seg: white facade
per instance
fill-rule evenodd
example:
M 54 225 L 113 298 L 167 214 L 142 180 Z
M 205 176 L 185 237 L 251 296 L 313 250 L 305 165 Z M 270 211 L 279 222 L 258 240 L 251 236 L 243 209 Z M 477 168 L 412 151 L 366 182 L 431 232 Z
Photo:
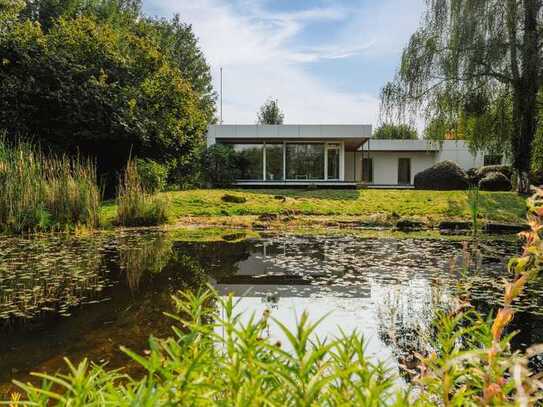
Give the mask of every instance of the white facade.
M 484 154 L 472 154 L 464 141 L 452 141 L 432 142 L 424 140 L 379 140 L 371 139 L 371 125 L 213 125 L 208 128 L 207 140 L 208 146 L 218 143 L 230 144 L 247 157 L 247 168 L 244 169 L 242 178 L 238 180 L 238 185 L 266 185 L 271 186 L 316 184 L 326 186 L 357 185 L 364 184 L 370 187 L 412 187 L 415 175 L 440 161 L 447 160 L 454 161 L 465 170 L 482 166 L 484 162 Z

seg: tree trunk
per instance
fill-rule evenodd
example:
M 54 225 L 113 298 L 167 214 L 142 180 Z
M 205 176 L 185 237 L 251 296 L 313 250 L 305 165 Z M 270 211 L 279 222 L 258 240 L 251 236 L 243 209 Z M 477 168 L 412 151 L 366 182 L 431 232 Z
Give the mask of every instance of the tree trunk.
M 538 73 L 539 63 L 538 34 L 538 25 L 537 20 L 540 8 L 539 0 L 524 0 L 524 20 L 523 41 L 521 51 L 521 78 L 514 84 L 513 109 L 513 132 L 512 142 L 513 164 L 517 177 L 517 192 L 526 194 L 530 192 L 529 174 L 533 140 L 536 131 L 537 105 L 537 95 L 540 82 Z

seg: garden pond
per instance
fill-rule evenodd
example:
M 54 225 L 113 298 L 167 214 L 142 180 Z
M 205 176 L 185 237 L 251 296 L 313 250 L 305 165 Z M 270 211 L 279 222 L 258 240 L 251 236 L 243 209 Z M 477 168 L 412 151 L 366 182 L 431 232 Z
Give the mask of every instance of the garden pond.
M 179 289 L 193 289 L 211 284 L 223 295 L 230 293 L 239 298 L 238 310 L 243 312 L 244 318 L 270 310 L 272 315 L 292 327 L 303 311 L 307 310 L 313 320 L 326 316 L 316 331 L 322 337 L 356 329 L 365 335 L 369 354 L 385 361 L 397 370 L 398 363 L 406 363 L 413 352 L 427 346 L 426 337 L 436 308 L 451 304 L 457 294 L 459 280 L 470 286 L 472 304 L 487 314 L 499 306 L 503 291 L 503 278 L 507 276 L 505 265 L 508 258 L 520 252 L 519 243 L 513 238 L 484 240 L 480 246 L 481 254 L 477 270 L 464 275 L 461 265 L 467 255 L 465 243 L 457 239 L 437 238 L 364 236 L 353 233 L 337 235 L 256 234 L 239 230 L 219 232 L 211 239 L 179 231 L 125 230 L 78 237 L 54 236 L 39 238 L 4 237 L 0 242 L 0 396 L 6 396 L 12 379 L 29 380 L 29 371 L 54 371 L 62 369 L 64 356 L 77 361 L 86 356 L 97 363 L 106 363 L 114 369 L 124 365 L 130 373 L 136 368 L 118 348 L 122 345 L 144 353 L 149 335 L 166 336 L 171 332 L 172 320 L 162 314 L 173 311 L 171 297 Z M 514 339 L 514 346 L 520 348 L 543 341 L 543 278 L 530 285 L 516 305 L 518 312 L 510 328 L 521 331 Z M 281 340 L 280 330 L 272 325 L 269 334 Z M 535 362 L 541 369 L 541 360 Z

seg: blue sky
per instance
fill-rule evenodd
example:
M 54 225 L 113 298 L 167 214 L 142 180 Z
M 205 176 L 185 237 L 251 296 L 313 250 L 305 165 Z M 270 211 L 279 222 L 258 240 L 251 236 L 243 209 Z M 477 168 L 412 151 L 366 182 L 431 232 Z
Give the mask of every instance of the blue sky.
M 223 117 L 225 123 L 255 123 L 258 107 L 269 97 L 277 98 L 285 113 L 285 123 L 309 123 L 368 123 L 376 125 L 378 121 L 379 92 L 384 83 L 393 78 L 403 48 L 416 28 L 424 9 L 424 0 L 240 0 L 144 0 L 144 10 L 148 15 L 169 17 L 178 12 L 183 20 L 192 25 L 212 70 L 215 86 L 218 91 L 219 67 L 224 69 Z

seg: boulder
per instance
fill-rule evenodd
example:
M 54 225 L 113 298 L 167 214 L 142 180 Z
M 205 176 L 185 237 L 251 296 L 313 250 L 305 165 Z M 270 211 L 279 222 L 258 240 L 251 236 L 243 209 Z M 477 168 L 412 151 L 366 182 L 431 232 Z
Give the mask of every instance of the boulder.
M 395 227 L 397 230 L 404 231 L 415 231 L 420 230 L 424 228 L 424 223 L 419 221 L 407 219 L 401 219 L 396 223 Z
M 258 221 L 266 222 L 273 221 L 278 219 L 278 215 L 277 214 L 267 213 L 266 214 L 262 214 L 258 217 Z
M 498 223 L 492 222 L 485 225 L 483 229 L 485 233 L 492 234 L 514 234 L 531 229 L 528 224 L 518 224 Z
M 512 176 L 512 170 L 511 166 L 505 165 L 488 165 L 490 166 L 486 166 L 480 167 L 477 171 L 477 176 L 480 180 L 484 178 L 491 173 L 500 173 L 510 180 Z
M 221 197 L 223 202 L 234 203 L 246 203 L 247 199 L 245 197 L 236 195 L 226 194 Z
M 503 174 L 498 172 L 490 172 L 486 176 L 479 181 L 479 189 L 486 191 L 509 191 L 512 189 L 512 185 L 510 179 Z
M 416 174 L 414 178 L 414 184 L 416 189 L 433 190 L 464 190 L 469 187 L 469 183 L 467 175 L 465 171 L 455 163 L 451 161 L 441 161 L 429 168 Z
M 466 173 L 469 183 L 473 186 L 477 186 L 479 181 L 480 181 L 479 170 L 476 168 L 470 168 Z
M 440 231 L 467 231 L 471 229 L 472 227 L 472 222 L 466 221 L 443 221 L 439 223 L 438 227 Z

